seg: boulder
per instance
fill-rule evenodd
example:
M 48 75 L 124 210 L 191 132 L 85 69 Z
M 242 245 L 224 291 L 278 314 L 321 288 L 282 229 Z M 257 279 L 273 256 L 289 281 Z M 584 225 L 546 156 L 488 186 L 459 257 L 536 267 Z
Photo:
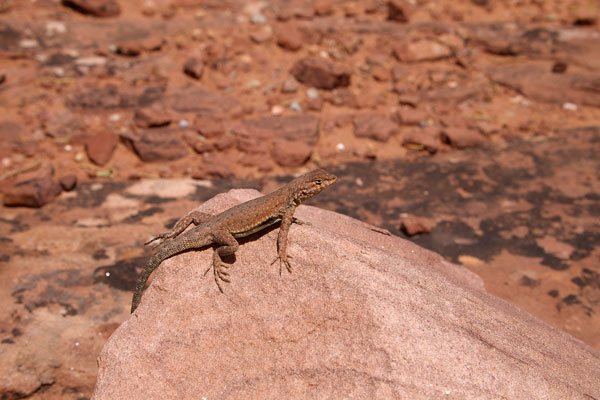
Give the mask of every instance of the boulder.
M 312 207 L 300 206 L 295 216 L 309 224 L 291 226 L 287 245 L 294 273 L 279 273 L 279 267 L 270 265 L 275 256 L 278 228 L 244 239 L 228 271 L 231 281 L 220 294 L 210 274 L 202 277 L 212 258 L 212 250 L 190 251 L 162 262 L 135 313 L 113 333 L 98 358 L 99 372 L 93 399 L 137 399 L 346 398 L 569 399 L 600 398 L 600 353 L 567 334 L 552 327 L 515 306 L 487 293 L 479 276 L 407 241 L 352 218 Z M 212 214 L 258 196 L 257 191 L 233 190 L 205 202 L 199 209 Z

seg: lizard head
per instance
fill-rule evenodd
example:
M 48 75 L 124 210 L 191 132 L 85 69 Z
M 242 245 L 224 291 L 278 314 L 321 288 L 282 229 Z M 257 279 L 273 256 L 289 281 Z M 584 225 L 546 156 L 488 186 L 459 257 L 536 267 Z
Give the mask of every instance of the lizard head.
M 337 181 L 337 177 L 329 173 L 322 169 L 316 169 L 295 179 L 291 185 L 296 193 L 296 201 L 300 202 L 317 194 L 326 188 L 332 185 Z

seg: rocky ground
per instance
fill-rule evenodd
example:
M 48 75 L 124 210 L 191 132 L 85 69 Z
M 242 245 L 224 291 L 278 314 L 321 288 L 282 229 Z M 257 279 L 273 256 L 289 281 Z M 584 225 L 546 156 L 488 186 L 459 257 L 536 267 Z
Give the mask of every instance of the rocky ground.
M 320 165 L 341 177 L 339 184 L 316 197 L 312 204 L 362 219 L 431 249 L 481 275 L 488 290 L 600 349 L 600 233 L 599 216 L 600 58 L 599 3 L 588 1 L 468 0 L 448 1 L 281 1 L 261 2 L 178 0 L 40 0 L 28 2 L 3 0 L 0 6 L 0 186 L 4 202 L 0 214 L 0 303 L 6 311 L 0 317 L 0 390 L 3 398 L 89 398 L 98 372 L 95 359 L 110 333 L 126 319 L 135 275 L 147 254 L 141 243 L 199 203 L 232 187 L 253 187 L 269 192 L 291 175 Z

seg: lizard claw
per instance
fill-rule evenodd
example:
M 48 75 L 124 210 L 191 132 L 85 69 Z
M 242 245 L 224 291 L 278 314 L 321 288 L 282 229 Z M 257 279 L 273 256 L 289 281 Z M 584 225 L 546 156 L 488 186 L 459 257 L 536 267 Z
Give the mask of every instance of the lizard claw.
M 282 264 L 285 265 L 285 266 L 289 273 L 292 273 L 292 270 L 290 262 L 289 263 L 288 258 L 292 258 L 291 256 L 287 255 L 283 257 L 279 256 L 275 258 L 271 264 L 272 265 L 277 261 L 279 260 L 280 262 L 280 270 L 279 272 L 281 277 L 282 269 Z
M 300 225 L 312 226 L 313 225 L 309 222 L 303 221 L 294 217 L 292 219 L 292 223 L 294 223 Z

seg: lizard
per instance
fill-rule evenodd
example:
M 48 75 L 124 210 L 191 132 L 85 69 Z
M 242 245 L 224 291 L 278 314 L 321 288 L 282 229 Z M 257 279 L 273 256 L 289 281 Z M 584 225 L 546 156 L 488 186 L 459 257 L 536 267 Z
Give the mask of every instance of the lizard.
M 215 281 L 220 292 L 224 293 L 220 281 L 230 283 L 229 274 L 225 269 L 230 267 L 222 262 L 222 257 L 232 255 L 238 250 L 239 246 L 237 239 L 245 237 L 262 230 L 280 221 L 280 227 L 277 240 L 277 256 L 271 265 L 280 260 L 280 275 L 284 264 L 290 274 L 292 270 L 287 253 L 287 238 L 291 223 L 302 223 L 293 216 L 296 208 L 304 200 L 317 194 L 337 181 L 337 177 L 321 169 L 316 169 L 294 179 L 286 185 L 267 195 L 242 203 L 216 215 L 193 211 L 178 220 L 171 231 L 152 237 L 146 245 L 158 240 L 160 244 L 138 277 L 132 301 L 131 314 L 135 311 L 141 300 L 143 289 L 150 275 L 164 260 L 184 251 L 192 249 L 198 249 L 211 245 L 215 245 L 211 267 L 206 270 L 205 275 L 212 267 Z M 192 222 L 194 227 L 183 233 Z

